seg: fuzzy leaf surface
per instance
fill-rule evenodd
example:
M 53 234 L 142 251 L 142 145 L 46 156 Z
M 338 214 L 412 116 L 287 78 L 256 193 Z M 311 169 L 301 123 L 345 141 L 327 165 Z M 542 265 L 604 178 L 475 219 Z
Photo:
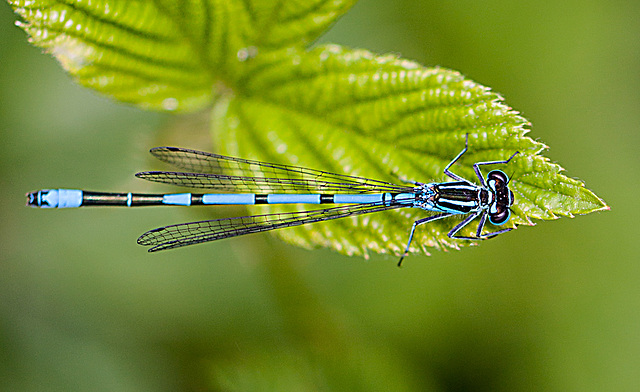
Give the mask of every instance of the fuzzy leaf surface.
M 16 12 L 23 18 L 18 24 L 28 33 L 33 44 L 42 48 L 55 57 L 70 74 L 81 84 L 120 101 L 134 104 L 153 110 L 180 111 L 193 111 L 209 104 L 220 91 L 233 84 L 243 69 L 240 63 L 258 51 L 265 52 L 287 46 L 302 46 L 313 40 L 354 4 L 355 0 L 270 1 L 266 0 L 194 0 L 186 1 L 162 0 L 8 0 Z

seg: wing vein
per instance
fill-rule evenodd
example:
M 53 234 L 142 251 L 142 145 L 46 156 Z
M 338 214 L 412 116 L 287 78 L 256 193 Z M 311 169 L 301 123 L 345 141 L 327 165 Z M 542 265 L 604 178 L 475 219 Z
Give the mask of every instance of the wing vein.
M 152 181 L 188 187 L 214 189 L 226 192 L 283 192 L 346 193 L 411 192 L 413 187 L 360 177 L 333 173 L 307 168 L 248 160 L 175 147 L 160 147 L 150 150 L 153 155 L 162 161 L 192 172 L 150 171 L 136 173 L 137 177 Z
M 236 217 L 186 223 L 167 226 L 148 231 L 138 238 L 138 244 L 152 247 L 147 251 L 152 252 L 206 242 L 248 234 L 313 223 L 318 222 L 406 207 L 412 206 L 408 203 L 395 201 L 388 203 L 381 202 L 366 204 L 355 204 L 326 209 Z

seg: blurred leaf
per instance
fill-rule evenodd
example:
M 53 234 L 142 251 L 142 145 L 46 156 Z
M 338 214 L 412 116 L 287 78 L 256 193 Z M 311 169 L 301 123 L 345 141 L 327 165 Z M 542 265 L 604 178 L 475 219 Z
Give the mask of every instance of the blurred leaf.
M 321 390 L 334 391 L 436 391 L 442 389 L 436 387 L 436 383 L 427 382 L 421 385 L 415 380 L 419 377 L 411 373 L 410 368 L 402 365 L 402 358 L 382 345 L 373 344 L 369 341 L 361 342 L 354 336 L 351 341 L 326 342 L 330 346 L 340 344 L 340 350 L 319 353 L 305 351 L 305 347 L 297 347 L 284 339 L 281 343 L 279 350 L 265 353 L 254 348 L 238 347 L 241 356 L 223 361 L 209 363 L 211 390 L 234 391 L 317 391 Z M 430 382 L 429 370 L 419 375 Z
M 288 2 L 276 2 L 265 0 L 242 0 L 188 2 L 140 0 L 83 1 L 59 0 L 8 0 L 14 9 L 25 21 L 17 24 L 29 33 L 31 42 L 55 56 L 65 69 L 81 84 L 121 101 L 136 104 L 153 110 L 188 111 L 200 108 L 210 103 L 214 95 L 232 84 L 240 69 L 238 63 L 251 56 L 258 46 L 263 53 L 275 47 L 307 44 L 350 8 L 355 0 Z
M 464 146 L 465 135 L 469 133 L 469 150 L 452 170 L 468 179 L 476 179 L 471 166 L 474 162 L 505 159 L 518 150 L 520 155 L 502 169 L 512 178 L 511 187 L 517 197 L 511 224 L 531 224 L 530 218 L 551 219 L 558 215 L 571 216 L 605 208 L 604 203 L 579 182 L 561 175 L 560 168 L 537 154 L 546 147 L 526 136 L 528 121 L 504 104 L 499 95 L 453 71 L 441 68 L 430 68 L 393 56 L 378 56 L 363 50 L 349 50 L 333 44 L 312 50 L 288 49 L 285 54 L 274 52 L 258 56 L 249 62 L 253 68 L 239 81 L 236 95 L 218 104 L 214 115 L 216 140 L 225 153 L 267 161 L 280 162 L 399 183 L 401 178 L 425 182 L 447 180 L 443 174 L 444 167 Z M 347 254 L 400 253 L 406 243 L 411 222 L 425 216 L 424 210 L 406 209 L 281 230 L 277 234 L 287 241 L 306 247 L 322 246 L 331 247 Z M 456 222 L 456 218 L 434 222 L 420 228 L 413 243 L 417 247 L 456 247 L 470 242 L 450 240 L 446 235 Z M 274 211 L 292 211 L 292 207 L 269 206 Z M 468 225 L 466 233 L 476 230 L 474 225 Z M 254 207 L 253 212 L 264 212 L 264 208 Z

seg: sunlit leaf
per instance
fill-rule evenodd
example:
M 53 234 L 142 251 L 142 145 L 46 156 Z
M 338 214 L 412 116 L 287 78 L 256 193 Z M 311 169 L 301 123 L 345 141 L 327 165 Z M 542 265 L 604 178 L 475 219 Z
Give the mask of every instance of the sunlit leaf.
M 579 182 L 560 174 L 561 169 L 538 154 L 546 147 L 526 136 L 528 121 L 506 105 L 499 95 L 453 71 L 441 68 L 430 68 L 393 56 L 378 56 L 363 50 L 350 50 L 331 44 L 310 51 L 289 49 L 286 54 L 273 53 L 250 60 L 254 68 L 238 84 L 237 94 L 216 107 L 214 135 L 224 153 L 269 161 L 281 162 L 399 183 L 404 179 L 426 182 L 447 180 L 443 174 L 444 166 L 464 148 L 465 135 L 469 134 L 469 151 L 452 170 L 466 178 L 477 181 L 471 166 L 474 162 L 506 159 L 517 151 L 521 152 L 510 164 L 499 167 L 513 178 L 510 186 L 516 197 L 511 224 L 531 224 L 530 218 L 545 219 L 584 213 L 605 208 L 604 203 Z M 288 241 L 306 247 L 327 246 L 349 254 L 399 253 L 406 243 L 412 222 L 425 214 L 419 209 L 405 209 L 282 230 L 277 234 Z M 456 247 L 470 242 L 450 240 L 445 234 L 459 221 L 453 218 L 424 225 L 416 234 L 415 247 Z M 290 207 L 272 207 L 285 212 Z M 469 225 L 467 234 L 477 226 Z

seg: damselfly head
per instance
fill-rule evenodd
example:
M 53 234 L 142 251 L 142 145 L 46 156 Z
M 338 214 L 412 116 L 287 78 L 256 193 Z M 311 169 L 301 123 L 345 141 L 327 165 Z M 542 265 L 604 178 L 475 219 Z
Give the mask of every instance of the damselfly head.
M 505 173 L 499 170 L 492 170 L 487 177 L 487 182 L 491 190 L 494 192 L 495 198 L 488 212 L 490 222 L 495 225 L 501 225 L 507 222 L 510 216 L 510 208 L 514 202 L 514 196 L 512 191 L 508 188 L 509 178 Z

